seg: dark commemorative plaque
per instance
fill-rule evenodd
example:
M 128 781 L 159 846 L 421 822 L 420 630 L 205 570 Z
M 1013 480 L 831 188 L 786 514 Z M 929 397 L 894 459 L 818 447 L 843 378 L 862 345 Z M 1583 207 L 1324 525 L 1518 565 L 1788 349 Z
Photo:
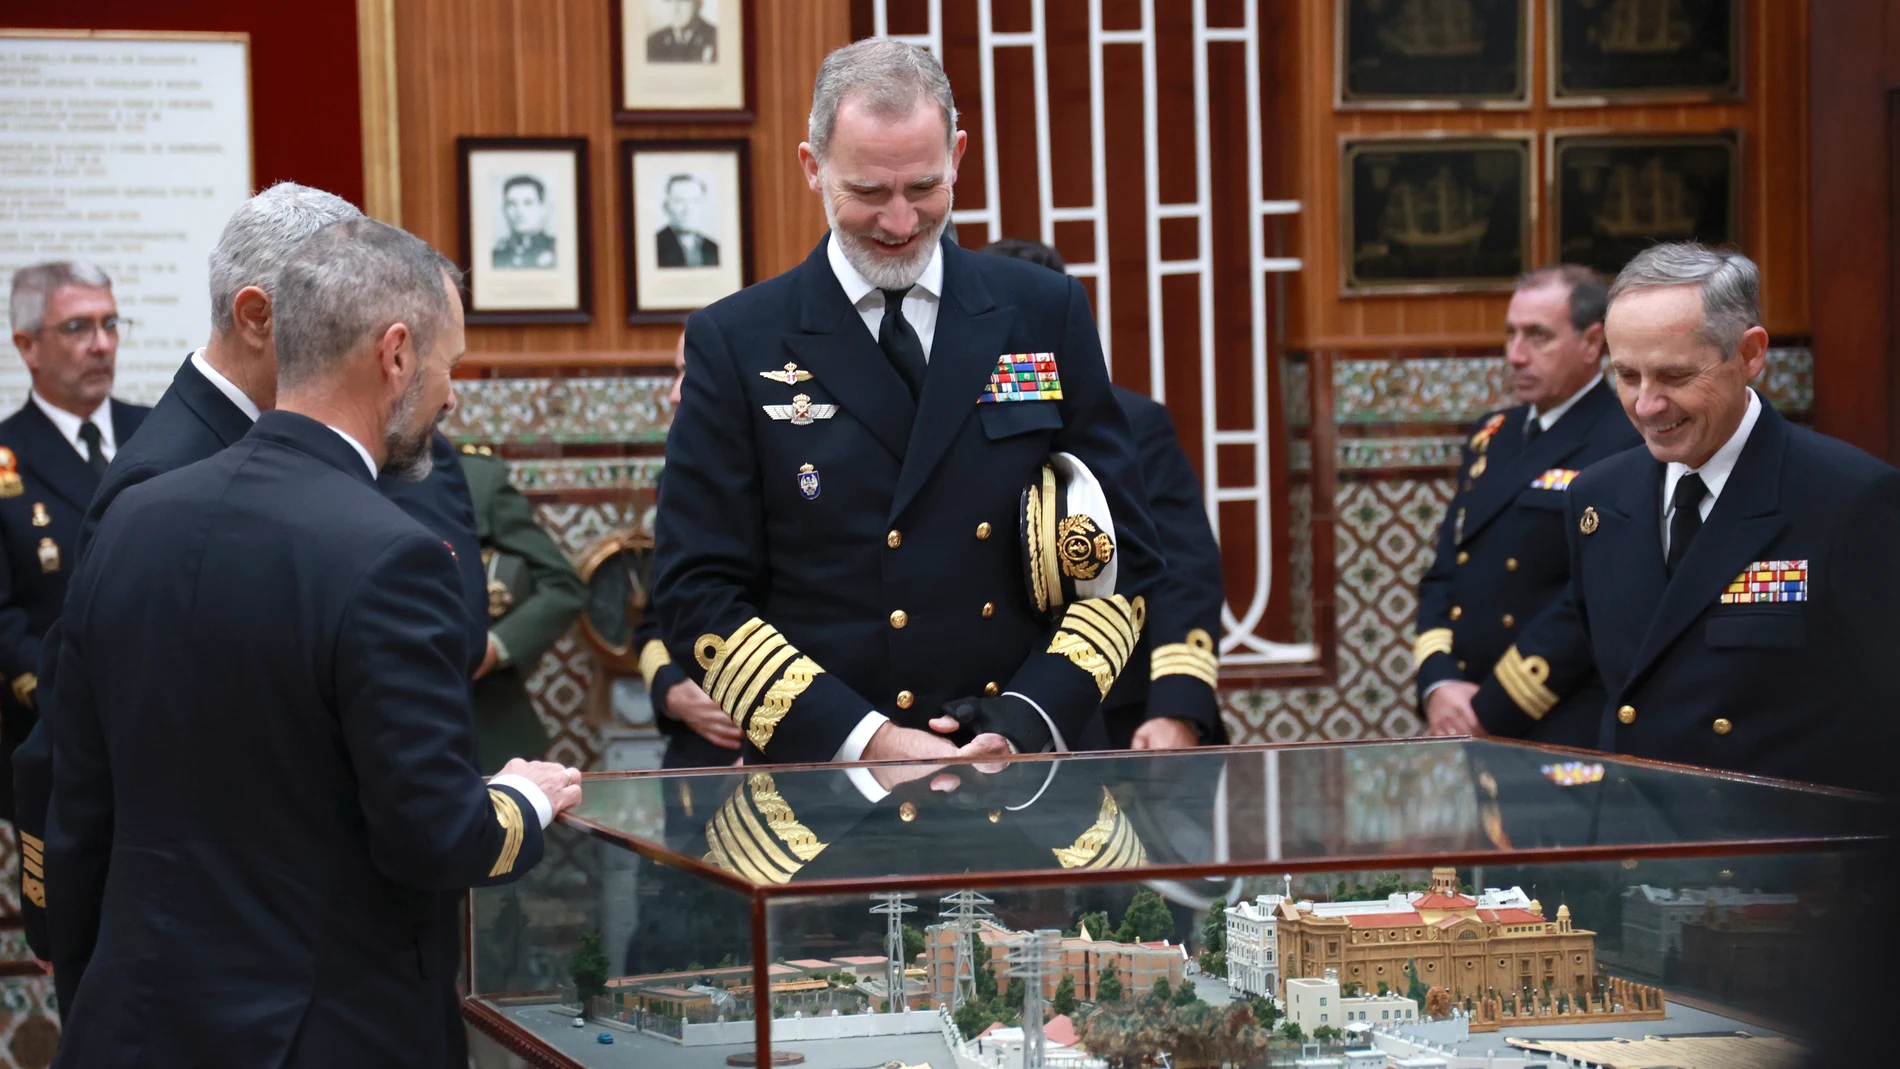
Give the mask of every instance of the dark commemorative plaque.
M 1442 106 L 1471 102 L 1526 102 L 1526 0 L 1339 0 L 1338 7 L 1342 104 Z
M 1455 139 L 1383 139 L 1348 142 L 1343 151 L 1344 286 L 1347 293 L 1418 292 L 1506 289 L 1529 265 L 1530 208 L 1529 193 L 1530 149 L 1528 140 L 1515 137 Z
M 1562 260 L 1584 264 L 1613 277 L 1635 253 L 1657 242 L 1697 240 L 1713 246 L 1738 242 L 1737 142 L 1731 134 L 1699 136 L 1633 137 L 1572 137 L 1555 139 L 1557 249 Z
M 1620 98 L 1721 99 L 1740 95 L 1740 0 L 1552 0 L 1552 40 L 1555 46 L 1553 97 L 1558 98 Z

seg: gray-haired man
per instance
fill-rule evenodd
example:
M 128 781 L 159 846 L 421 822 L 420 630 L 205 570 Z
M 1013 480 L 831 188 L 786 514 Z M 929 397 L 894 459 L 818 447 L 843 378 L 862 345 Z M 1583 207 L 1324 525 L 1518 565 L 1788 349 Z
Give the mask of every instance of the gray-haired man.
M 1516 647 L 1530 677 L 1563 694 L 1575 680 L 1558 677 L 1594 662 L 1609 695 L 1601 716 L 1598 748 L 1624 754 L 1811 781 L 1890 790 L 1900 679 L 1890 663 L 1900 636 L 1900 472 L 1848 445 L 1787 423 L 1747 385 L 1764 367 L 1768 338 L 1759 321 L 1759 270 L 1740 254 L 1689 243 L 1654 246 L 1635 257 L 1610 288 L 1606 326 L 1612 382 L 1646 445 L 1600 462 L 1571 482 L 1566 505 L 1572 559 L 1570 593 L 1531 626 Z M 1474 700 L 1480 716 L 1512 699 L 1491 680 Z

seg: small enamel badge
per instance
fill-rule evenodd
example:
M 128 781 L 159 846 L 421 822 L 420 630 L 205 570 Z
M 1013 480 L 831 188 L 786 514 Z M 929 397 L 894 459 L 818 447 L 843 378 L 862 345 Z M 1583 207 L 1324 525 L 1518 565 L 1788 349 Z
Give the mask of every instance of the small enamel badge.
M 793 386 L 798 383 L 810 380 L 813 376 L 810 372 L 799 368 L 795 362 L 788 362 L 782 369 L 778 370 L 759 372 L 760 376 L 769 380 L 782 382 L 789 386 Z
M 60 549 L 51 537 L 44 537 L 40 541 L 36 550 L 44 573 L 57 573 L 60 569 Z
M 1580 517 L 1579 524 L 1579 531 L 1586 536 L 1594 534 L 1600 525 L 1600 519 L 1593 507 L 1586 507 Z
M 20 496 L 23 492 L 23 480 L 17 470 L 17 464 L 14 452 L 4 447 L 0 447 L 0 498 L 8 498 Z
M 1507 420 L 1503 413 L 1495 413 L 1471 438 L 1468 445 L 1475 451 L 1481 453 L 1485 452 L 1491 439 Z
M 797 479 L 798 486 L 805 499 L 814 500 L 820 495 L 821 490 L 819 474 L 813 465 L 808 463 L 801 465 Z
M 1469 477 L 1474 480 L 1482 476 L 1487 468 L 1488 457 L 1480 455 L 1478 459 L 1472 464 L 1469 470 Z
M 774 420 L 789 421 L 794 425 L 808 425 L 817 420 L 829 419 L 835 416 L 838 407 L 834 404 L 822 403 L 814 403 L 808 394 L 795 395 L 790 405 L 770 405 L 762 406 L 767 415 Z
M 35 502 L 32 507 L 31 524 L 36 527 L 45 527 L 50 525 L 51 521 L 50 516 L 43 502 Z

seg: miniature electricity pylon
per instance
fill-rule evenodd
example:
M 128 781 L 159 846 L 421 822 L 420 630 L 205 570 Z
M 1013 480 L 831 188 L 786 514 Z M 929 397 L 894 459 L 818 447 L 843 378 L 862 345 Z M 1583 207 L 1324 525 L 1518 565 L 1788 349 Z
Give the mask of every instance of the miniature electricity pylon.
M 1023 1043 L 1023 1069 L 1045 1069 L 1044 988 L 1045 978 L 1054 975 L 1061 965 L 1062 937 L 1060 930 L 1040 929 L 1031 933 L 1025 933 L 1008 944 L 1010 952 L 1007 976 L 1022 979 L 1024 983 L 1024 997 L 1022 1019 Z
M 977 933 L 982 922 L 994 919 L 985 907 L 994 904 L 992 900 L 974 891 L 964 890 L 941 897 L 939 917 L 953 933 L 954 943 L 953 988 L 951 1005 L 952 1013 L 975 996 L 974 966 L 971 939 Z
M 890 1012 L 903 1012 L 908 1008 L 904 974 L 905 954 L 903 935 L 903 915 L 916 911 L 917 907 L 909 904 L 909 900 L 915 898 L 914 894 L 902 892 L 873 893 L 870 898 L 879 904 L 872 907 L 870 913 L 887 917 L 886 945 L 887 955 L 887 991 Z

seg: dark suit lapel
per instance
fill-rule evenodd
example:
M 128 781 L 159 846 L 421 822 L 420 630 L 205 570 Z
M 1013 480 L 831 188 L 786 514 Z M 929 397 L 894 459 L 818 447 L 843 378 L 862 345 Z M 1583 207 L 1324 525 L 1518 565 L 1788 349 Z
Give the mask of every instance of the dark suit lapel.
M 151 411 L 150 407 L 128 405 L 115 400 L 109 400 L 115 445 L 121 447 L 137 431 Z
M 1458 505 L 1464 512 L 1461 542 L 1470 540 L 1501 512 L 1505 506 L 1524 485 L 1517 477 L 1523 457 L 1523 427 L 1528 408 L 1521 407 L 1507 411 L 1505 421 L 1489 439 L 1480 457 L 1483 467 L 1476 477 L 1470 473 L 1480 462 L 1476 461 L 1456 472 L 1456 479 L 1461 483 L 1468 479 L 1473 483 L 1472 489 L 1463 495 Z
M 227 447 L 234 444 L 248 432 L 252 424 L 250 417 L 228 398 L 187 359 L 175 376 L 171 389 L 177 392 L 180 401 Z
M 292 448 L 340 470 L 371 488 L 376 488 L 376 480 L 369 471 L 360 454 L 333 429 L 305 415 L 281 410 L 262 413 L 247 436 L 275 442 Z
M 87 509 L 99 480 L 85 461 L 34 401 L 29 400 L 22 410 L 21 431 L 23 442 L 17 460 L 22 467 L 31 471 L 53 493 L 65 500 L 82 513 Z
M 1764 401 L 1760 416 L 1722 492 L 1666 588 L 1633 662 L 1630 678 L 1631 683 L 1697 618 L 1715 604 L 1723 591 L 1787 523 L 1778 508 L 1782 462 L 1789 426 Z M 1660 558 L 1660 488 L 1650 496 L 1655 499 L 1652 518 Z
M 978 398 L 1002 354 L 1015 316 L 1014 308 L 996 305 L 969 258 L 974 255 L 947 243 L 943 247 L 944 286 L 924 388 L 892 504 L 892 517 L 901 513 L 931 474 L 965 421 L 974 417 Z
M 1589 444 L 1590 435 L 1607 412 L 1621 413 L 1608 383 L 1601 380 L 1549 429 L 1526 447 L 1522 445 L 1528 408 L 1512 410 L 1505 425 L 1491 438 L 1490 463 L 1495 466 L 1494 480 L 1487 486 L 1482 478 L 1465 504 L 1464 539 L 1471 540 L 1542 473 L 1561 466 L 1562 461 Z M 1507 435 L 1514 435 L 1508 443 L 1499 441 Z M 1509 447 L 1514 443 L 1517 448 L 1514 458 Z
M 830 266 L 826 252 L 827 236 L 799 269 L 801 320 L 800 333 L 784 335 L 785 346 L 799 364 L 813 373 L 816 383 L 857 419 L 895 458 L 905 457 L 916 409 L 906 386 L 847 299 Z

